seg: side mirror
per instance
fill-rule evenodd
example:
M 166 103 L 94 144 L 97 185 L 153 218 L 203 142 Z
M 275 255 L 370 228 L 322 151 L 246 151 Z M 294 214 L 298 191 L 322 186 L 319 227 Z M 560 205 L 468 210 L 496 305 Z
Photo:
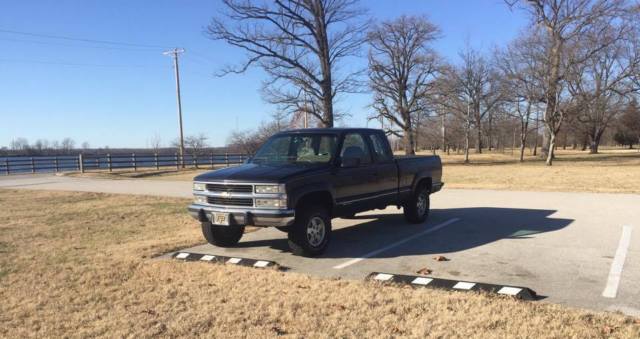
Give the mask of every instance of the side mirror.
M 252 159 L 252 157 L 249 157 L 245 159 L 243 163 L 246 164 L 250 163 Z
M 340 167 L 344 168 L 357 167 L 360 165 L 360 158 L 354 157 L 343 157 L 341 161 Z

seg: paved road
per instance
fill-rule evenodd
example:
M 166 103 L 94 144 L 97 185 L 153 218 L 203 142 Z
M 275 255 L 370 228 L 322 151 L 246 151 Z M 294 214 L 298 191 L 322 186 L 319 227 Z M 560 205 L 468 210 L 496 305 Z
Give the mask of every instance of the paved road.
M 274 229 L 265 229 L 245 235 L 238 247 L 227 249 L 204 245 L 184 250 L 193 252 L 269 260 L 273 260 L 295 271 L 318 276 L 361 279 L 373 271 L 412 275 L 424 266 L 432 270 L 435 277 L 530 287 L 551 302 L 599 310 L 619 310 L 627 314 L 640 315 L 640 195 L 462 190 L 447 189 L 432 196 L 432 214 L 425 225 L 406 224 L 400 212 L 394 208 L 360 214 L 353 219 L 335 219 L 331 246 L 323 257 L 311 259 L 292 256 L 287 249 L 286 235 Z M 0 187 L 31 189 L 43 189 L 129 193 L 190 197 L 190 183 L 142 180 L 104 180 L 47 176 L 16 176 L 0 178 Z M 445 255 L 450 261 L 437 262 L 432 259 L 435 255 Z

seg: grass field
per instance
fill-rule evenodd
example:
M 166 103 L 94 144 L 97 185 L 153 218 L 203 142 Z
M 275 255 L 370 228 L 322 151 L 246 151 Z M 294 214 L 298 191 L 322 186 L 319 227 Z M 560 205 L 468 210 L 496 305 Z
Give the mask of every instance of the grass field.
M 156 255 L 203 241 L 198 226 L 183 210 L 187 200 L 177 199 L 84 193 L 0 190 L 0 318 L 0 338 L 43 337 L 274 337 L 280 335 L 295 337 L 475 337 L 640 338 L 640 319 L 615 314 L 589 312 L 538 302 L 522 302 L 502 297 L 377 285 L 358 281 L 322 280 L 292 273 L 200 263 L 190 263 L 151 259 Z
M 516 151 L 514 155 L 509 151 L 505 153 L 487 152 L 480 154 L 471 154 L 471 164 L 463 164 L 463 154 L 440 154 L 444 163 L 443 176 L 447 188 L 463 188 L 482 189 L 587 192 L 640 193 L 640 154 L 637 150 L 603 149 L 600 154 L 591 155 L 586 152 L 558 150 L 558 155 L 553 167 L 546 166 L 541 158 L 528 155 L 523 163 L 518 162 Z M 171 170 L 159 171 L 121 171 L 112 173 L 102 172 L 86 173 L 82 176 L 118 179 L 129 178 L 139 178 L 157 180 L 192 180 L 194 176 L 206 170 L 187 169 L 182 171 Z

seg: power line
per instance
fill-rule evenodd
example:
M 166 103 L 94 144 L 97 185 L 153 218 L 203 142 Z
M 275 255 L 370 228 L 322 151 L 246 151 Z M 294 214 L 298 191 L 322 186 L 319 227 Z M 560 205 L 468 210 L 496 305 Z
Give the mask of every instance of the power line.
M 115 45 L 128 46 L 148 48 L 167 48 L 167 46 L 156 45 L 140 44 L 104 40 L 88 39 L 57 35 L 35 33 L 2 29 L 0 29 L 0 33 L 16 34 L 17 35 L 30 36 L 46 38 L 85 42 L 90 43 L 106 44 Z
M 23 59 L 1 59 L 0 57 L 0 62 L 19 63 L 45 64 L 67 66 L 76 66 L 99 67 L 107 67 L 105 68 L 114 67 L 137 68 L 146 67 L 146 65 L 120 65 L 98 64 L 76 63 L 61 62 L 51 61 L 33 60 Z
M 133 51 L 140 52 L 148 52 L 152 51 L 148 48 L 132 48 L 122 47 L 102 46 L 80 45 L 51 42 L 28 40 L 17 39 L 9 38 L 0 38 L 0 41 L 6 41 L 22 43 L 28 43 L 45 45 L 54 46 L 58 46 L 80 48 L 102 49 L 113 50 Z

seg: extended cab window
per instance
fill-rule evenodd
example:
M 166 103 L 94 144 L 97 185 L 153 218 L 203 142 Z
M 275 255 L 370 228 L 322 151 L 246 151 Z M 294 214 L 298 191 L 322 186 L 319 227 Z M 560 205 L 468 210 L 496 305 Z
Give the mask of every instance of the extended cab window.
M 379 134 L 370 134 L 369 137 L 370 138 L 376 160 L 378 162 L 388 162 L 393 160 L 393 155 L 390 150 L 386 145 L 387 145 Z
M 277 135 L 271 138 L 257 151 L 256 155 L 252 158 L 252 162 L 257 163 L 327 163 L 332 159 L 335 152 L 336 144 L 336 137 L 332 135 L 310 134 L 285 134 L 283 135 Z
M 367 164 L 371 163 L 371 156 L 368 148 L 362 135 L 358 133 L 350 133 L 345 136 L 342 148 L 341 155 L 342 158 L 348 157 L 360 159 L 360 164 Z

